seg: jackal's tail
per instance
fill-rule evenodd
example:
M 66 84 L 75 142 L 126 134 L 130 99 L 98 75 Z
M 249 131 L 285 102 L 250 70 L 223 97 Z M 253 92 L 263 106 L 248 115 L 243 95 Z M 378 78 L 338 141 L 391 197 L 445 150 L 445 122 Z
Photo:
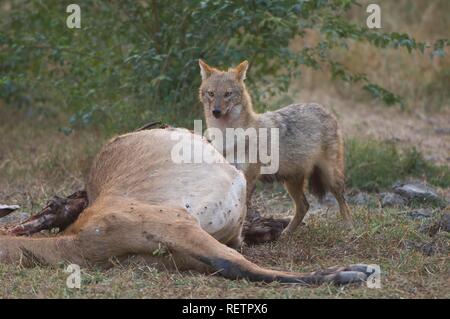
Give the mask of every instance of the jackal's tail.
M 312 173 L 309 178 L 309 188 L 310 192 L 320 199 L 322 199 L 325 195 L 329 188 L 325 181 L 323 172 L 321 170 L 318 166 L 314 166 Z

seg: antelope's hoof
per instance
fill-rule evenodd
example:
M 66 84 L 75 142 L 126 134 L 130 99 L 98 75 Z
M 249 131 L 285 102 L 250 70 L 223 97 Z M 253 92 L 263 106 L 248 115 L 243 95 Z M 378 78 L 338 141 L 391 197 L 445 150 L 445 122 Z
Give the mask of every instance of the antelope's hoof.
M 374 274 L 375 269 L 365 264 L 354 264 L 356 265 L 351 265 L 335 273 L 333 277 L 332 282 L 337 285 L 342 285 L 367 282 L 370 275 Z

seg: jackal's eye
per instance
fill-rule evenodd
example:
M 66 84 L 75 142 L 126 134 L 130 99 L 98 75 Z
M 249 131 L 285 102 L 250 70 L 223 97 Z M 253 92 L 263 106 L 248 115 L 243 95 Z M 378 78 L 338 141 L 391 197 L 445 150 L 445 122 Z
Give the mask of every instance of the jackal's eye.
M 231 91 L 227 91 L 226 93 L 225 91 L 224 97 L 229 97 L 233 94 L 232 93 Z
M 214 92 L 213 91 L 209 91 L 207 92 L 210 97 L 214 97 Z

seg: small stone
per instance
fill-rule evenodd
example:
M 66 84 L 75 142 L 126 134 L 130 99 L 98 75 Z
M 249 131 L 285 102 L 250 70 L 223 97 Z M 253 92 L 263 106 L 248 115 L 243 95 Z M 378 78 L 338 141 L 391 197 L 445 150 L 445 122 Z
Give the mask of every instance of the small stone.
M 413 219 L 419 219 L 428 218 L 432 217 L 433 212 L 432 209 L 428 208 L 425 209 L 423 208 L 415 210 L 414 210 L 407 213 L 408 216 Z
M 399 195 L 398 194 L 387 192 L 389 193 L 381 193 L 381 201 L 382 207 L 397 207 L 404 206 L 406 203 L 405 199 Z
M 403 197 L 409 200 L 432 201 L 436 201 L 441 200 L 439 196 L 433 188 L 425 184 L 416 182 L 417 183 L 398 183 L 393 186 L 394 192 Z
M 418 251 L 422 253 L 427 256 L 430 256 L 436 253 L 437 248 L 434 242 L 425 242 L 410 240 L 406 240 L 403 242 L 406 248 L 412 250 Z
M 327 193 L 322 199 L 321 197 L 320 204 L 322 206 L 329 206 L 327 207 L 337 206 L 338 204 L 337 200 L 336 199 L 331 193 Z
M 24 221 L 30 217 L 31 216 L 27 213 L 23 212 L 14 212 L 4 217 L 0 218 L 0 225 L 4 225 L 20 223 Z
M 439 223 L 439 226 L 441 230 L 448 232 L 450 232 L 450 212 L 447 212 L 443 214 Z
M 426 223 L 422 225 L 419 227 L 419 231 L 423 233 L 428 233 L 428 235 L 432 237 L 436 235 L 439 231 L 443 231 L 450 232 L 450 212 L 445 212 L 439 220 L 434 222 L 435 223 Z
M 364 192 L 360 192 L 353 196 L 348 199 L 349 203 L 356 205 L 363 206 L 367 205 L 370 203 L 371 199 L 369 194 Z
M 435 249 L 433 243 L 429 242 L 431 243 L 426 243 L 421 246 L 420 249 L 423 254 L 427 256 L 431 256 L 435 253 Z
M 434 236 L 436 232 L 433 232 L 433 225 L 431 223 L 427 222 L 423 223 L 422 222 L 418 229 L 419 232 L 430 235 L 430 236 Z

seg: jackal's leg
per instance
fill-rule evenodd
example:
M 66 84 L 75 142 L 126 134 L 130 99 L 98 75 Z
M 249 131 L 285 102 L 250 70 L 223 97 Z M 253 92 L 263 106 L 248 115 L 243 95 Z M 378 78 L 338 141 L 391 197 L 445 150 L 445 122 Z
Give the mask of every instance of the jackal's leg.
M 346 202 L 343 192 L 338 192 L 336 193 L 332 191 L 333 194 L 337 200 L 338 201 L 340 214 L 344 220 L 344 221 L 349 228 L 353 228 L 353 220 L 351 215 L 350 210 Z
M 348 227 L 351 228 L 353 227 L 353 222 L 350 210 L 346 202 L 344 194 L 345 194 L 345 186 L 343 174 L 339 172 L 335 172 L 334 177 L 334 183 L 330 186 L 330 190 L 338 202 L 339 206 L 339 211 L 341 216 Z
M 260 218 L 259 212 L 255 211 L 252 207 L 251 199 L 256 187 L 257 180 L 260 174 L 260 166 L 257 164 L 251 164 L 244 168 L 246 183 L 246 202 L 247 208 L 246 221 L 251 222 Z
M 304 193 L 304 177 L 298 177 L 287 180 L 284 184 L 286 189 L 294 201 L 295 205 L 295 213 L 292 219 L 286 228 L 283 232 L 283 236 L 292 233 L 301 223 L 307 212 L 309 208 L 309 203 L 308 203 Z
M 321 165 L 320 169 L 322 173 L 322 182 L 326 184 L 326 189 L 330 191 L 336 199 L 339 205 L 339 212 L 345 223 L 349 228 L 353 228 L 353 223 L 351 213 L 344 196 L 345 192 L 345 176 L 343 172 L 344 168 L 343 160 L 338 159 L 333 163 L 330 158 L 328 165 Z

